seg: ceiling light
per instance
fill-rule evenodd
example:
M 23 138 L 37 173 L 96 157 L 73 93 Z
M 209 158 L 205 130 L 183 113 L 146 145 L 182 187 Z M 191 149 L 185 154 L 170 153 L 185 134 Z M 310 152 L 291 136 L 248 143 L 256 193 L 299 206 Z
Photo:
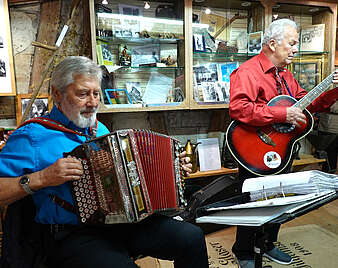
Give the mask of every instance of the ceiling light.
M 205 9 L 205 14 L 210 14 L 211 12 L 212 11 L 208 8 Z
M 144 9 L 149 9 L 150 7 L 149 3 L 147 2 L 145 2 L 144 7 Z
M 102 4 L 107 5 L 108 3 L 108 1 L 106 0 L 102 0 Z

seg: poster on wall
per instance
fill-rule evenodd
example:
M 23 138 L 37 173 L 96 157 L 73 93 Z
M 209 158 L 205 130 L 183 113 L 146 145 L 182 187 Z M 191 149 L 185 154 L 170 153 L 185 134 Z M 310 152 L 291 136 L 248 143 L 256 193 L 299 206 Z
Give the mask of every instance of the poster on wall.
M 9 20 L 8 7 L 7 0 L 0 0 L 0 96 L 8 96 L 16 94 L 15 85 L 14 72 L 12 50 L 11 44 L 10 27 Z

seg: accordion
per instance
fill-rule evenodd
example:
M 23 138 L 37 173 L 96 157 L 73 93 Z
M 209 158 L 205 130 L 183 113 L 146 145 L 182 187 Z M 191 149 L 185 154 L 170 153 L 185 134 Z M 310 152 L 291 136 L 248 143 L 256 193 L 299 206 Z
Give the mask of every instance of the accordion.
M 184 186 L 181 174 L 179 152 L 179 142 L 168 136 L 147 130 L 126 129 L 117 131 L 88 141 L 68 153 L 64 153 L 64 157 L 76 157 L 82 162 L 84 173 L 81 179 L 70 183 L 73 197 L 75 210 L 80 221 L 85 224 L 107 224 L 137 222 L 156 212 L 168 214 L 182 210 L 186 206 L 186 202 L 183 196 Z

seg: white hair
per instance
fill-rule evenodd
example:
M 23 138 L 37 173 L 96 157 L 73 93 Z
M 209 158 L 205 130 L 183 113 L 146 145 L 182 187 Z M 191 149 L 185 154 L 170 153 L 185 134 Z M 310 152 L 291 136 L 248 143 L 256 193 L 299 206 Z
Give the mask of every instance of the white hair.
M 293 21 L 289 19 L 280 19 L 273 21 L 268 27 L 264 35 L 262 43 L 264 44 L 262 45 L 267 45 L 270 40 L 275 40 L 280 44 L 284 37 L 287 26 L 289 26 L 295 28 L 296 30 L 298 29 L 297 24 Z
M 55 87 L 63 96 L 65 92 L 67 87 L 74 82 L 74 75 L 86 75 L 90 76 L 97 77 L 100 84 L 102 79 L 102 71 L 100 67 L 90 59 L 86 57 L 82 56 L 69 56 L 59 63 L 56 67 L 52 74 L 51 78 L 50 85 Z M 53 95 L 54 103 L 56 101 Z

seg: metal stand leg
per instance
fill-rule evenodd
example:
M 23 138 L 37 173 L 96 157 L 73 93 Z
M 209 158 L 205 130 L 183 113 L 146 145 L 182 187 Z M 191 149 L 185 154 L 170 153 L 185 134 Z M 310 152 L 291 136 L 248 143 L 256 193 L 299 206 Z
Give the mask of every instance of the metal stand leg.
M 264 253 L 266 249 L 267 239 L 267 235 L 264 231 L 264 226 L 262 226 L 256 231 L 255 238 L 255 243 L 254 247 L 255 257 L 254 255 L 255 263 L 255 268 L 262 268 L 262 258 Z

